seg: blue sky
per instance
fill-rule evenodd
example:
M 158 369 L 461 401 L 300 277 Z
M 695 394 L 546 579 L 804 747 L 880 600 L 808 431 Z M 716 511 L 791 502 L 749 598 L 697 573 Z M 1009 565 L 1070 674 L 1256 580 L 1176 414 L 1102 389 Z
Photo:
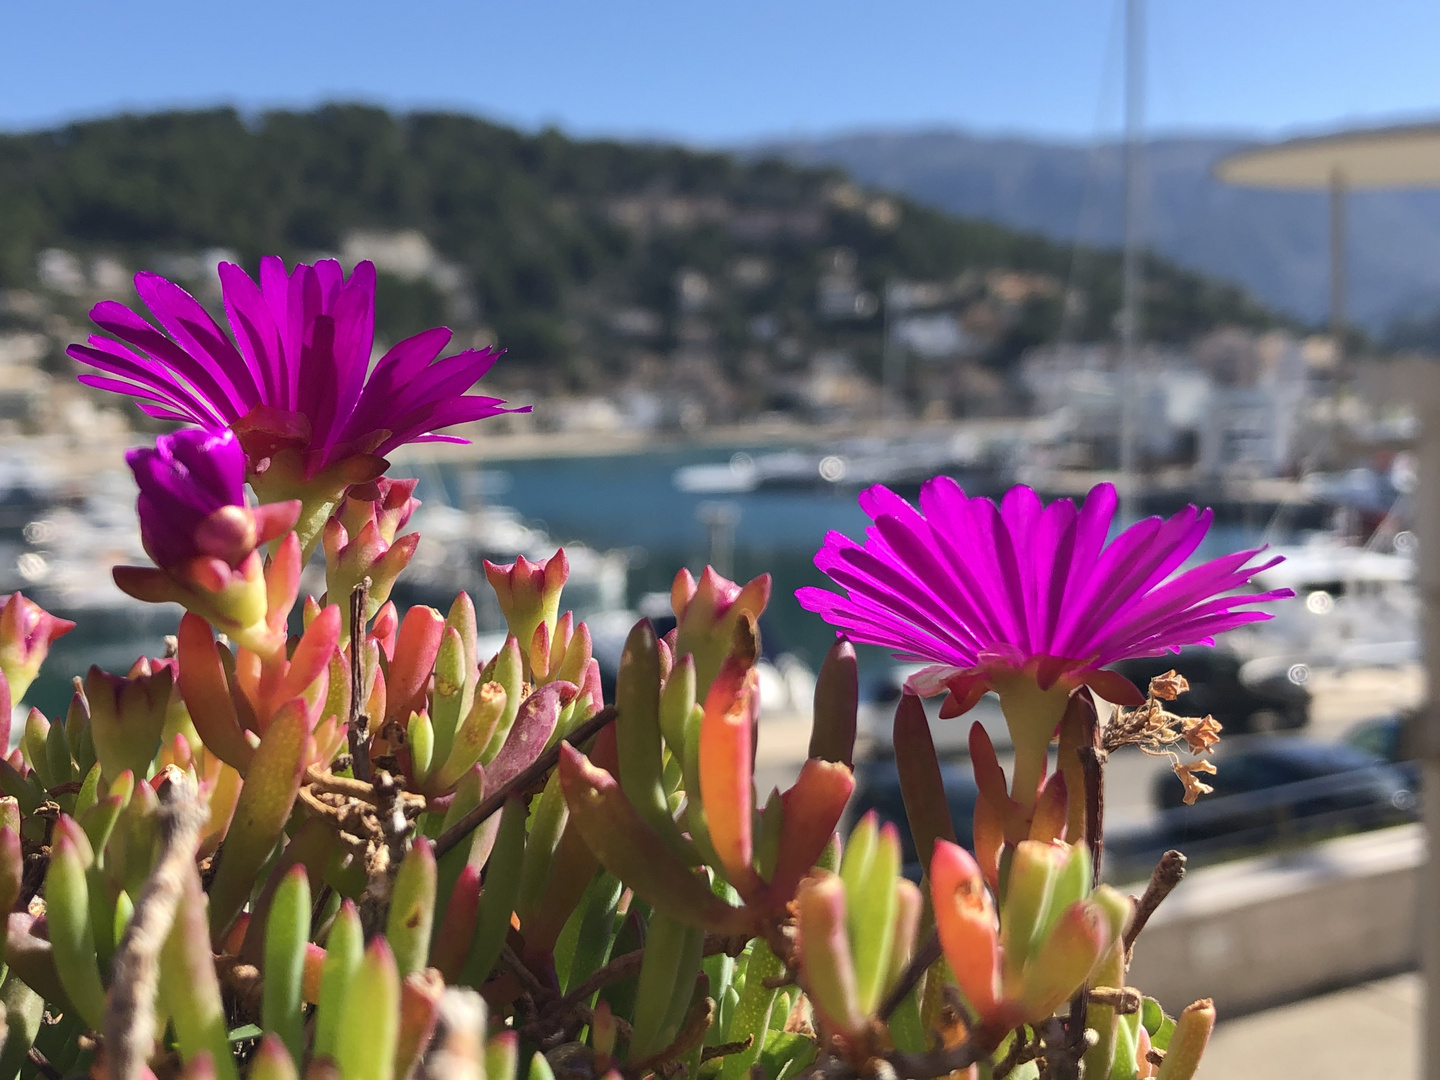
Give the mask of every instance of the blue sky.
M 943 125 L 1088 140 L 1118 124 L 1120 79 L 1115 0 L 731 0 L 703 3 L 686 0 L 379 0 L 207 3 L 203 0 L 9 0 L 0 32 L 0 128 L 14 130 L 128 109 L 232 103 L 251 108 L 361 99 L 403 108 L 442 106 L 477 112 L 530 128 L 551 122 L 575 134 L 657 135 L 703 144 L 881 126 Z M 1440 3 L 1422 0 L 1150 0 L 1149 122 L 1152 129 L 1285 133 L 1440 114 Z

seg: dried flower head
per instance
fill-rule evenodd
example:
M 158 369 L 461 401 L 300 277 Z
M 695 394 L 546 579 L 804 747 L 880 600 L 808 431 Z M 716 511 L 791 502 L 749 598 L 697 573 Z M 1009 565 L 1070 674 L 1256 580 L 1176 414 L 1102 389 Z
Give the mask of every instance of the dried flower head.
M 1213 793 L 1213 787 L 1198 780 L 1194 774 L 1201 773 L 1212 775 L 1216 774 L 1218 768 L 1211 762 L 1204 759 L 1188 763 L 1175 762 L 1172 769 L 1185 787 L 1184 805 L 1193 805 L 1199 795 Z
M 1149 696 L 1168 701 L 1172 701 L 1189 690 L 1188 680 L 1173 669 L 1161 675 L 1151 678 L 1149 685 Z
M 1198 755 L 1205 755 L 1219 740 L 1223 725 L 1208 715 L 1201 719 L 1185 718 L 1183 722 L 1182 734 L 1192 753 Z
M 1194 772 L 1214 774 L 1217 768 L 1211 763 L 1204 760 L 1182 764 L 1179 751 L 1183 749 L 1194 755 L 1205 755 L 1219 742 L 1222 725 L 1210 715 L 1200 718 L 1178 716 L 1165 708 L 1163 703 L 1188 690 L 1188 680 L 1174 671 L 1151 680 L 1145 704 L 1135 709 L 1118 708 L 1102 731 L 1102 746 L 1106 752 L 1131 744 L 1149 755 L 1168 757 L 1186 789 L 1185 802 L 1191 805 L 1200 794 L 1207 794 L 1213 789 L 1194 778 Z

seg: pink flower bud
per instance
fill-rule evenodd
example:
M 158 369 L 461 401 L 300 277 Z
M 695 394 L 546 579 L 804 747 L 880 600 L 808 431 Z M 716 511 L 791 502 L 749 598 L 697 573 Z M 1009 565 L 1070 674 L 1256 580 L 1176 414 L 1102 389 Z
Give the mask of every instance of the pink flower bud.
M 0 671 L 8 682 L 10 695 L 16 701 L 21 700 L 34 679 L 54 640 L 73 629 L 76 623 L 49 614 L 38 605 L 16 592 L 7 597 L 0 609 Z
M 348 641 L 350 630 L 350 595 L 364 579 L 369 579 L 365 617 L 372 617 L 388 599 L 397 577 L 411 561 L 419 541 L 419 534 L 413 533 L 388 542 L 376 520 L 365 521 L 356 532 L 348 530 L 338 517 L 331 517 L 322 531 L 322 542 L 325 553 L 327 601 L 342 606 L 343 636 Z
M 731 649 L 737 624 L 745 615 L 756 621 L 768 602 L 771 588 L 770 575 L 762 575 L 742 587 L 722 577 L 707 565 L 698 583 L 685 568 L 680 571 L 672 583 L 671 602 L 677 619 L 675 657 L 691 654 L 695 657 L 698 692 L 703 696 Z
M 935 842 L 929 873 L 933 911 L 943 952 L 961 990 L 983 1024 L 1004 1028 L 1013 1018 L 1013 1010 L 1003 998 L 1000 974 L 1000 952 L 995 911 L 978 865 L 969 853 L 954 843 L 941 839 Z
M 367 523 L 374 523 L 381 538 L 387 544 L 394 543 L 397 534 L 421 503 L 413 494 L 419 480 L 382 477 L 371 481 L 350 486 L 334 514 L 350 535 L 357 536 Z
M 160 746 L 174 683 L 175 661 L 140 659 L 127 676 L 117 676 L 92 665 L 85 679 L 85 691 L 90 710 L 92 739 L 104 779 L 111 780 L 127 769 L 138 777 L 145 777 Z
M 266 575 L 258 547 L 293 530 L 301 508 L 299 502 L 274 503 L 251 510 L 244 500 L 245 456 L 234 433 L 189 429 L 157 438 L 155 447 L 130 450 L 126 456 L 140 490 L 138 502 L 142 541 L 158 568 L 116 567 L 113 573 L 117 586 L 134 597 L 151 602 L 176 601 L 251 648 L 268 653 L 284 646 L 283 624 L 295 594 L 287 588 L 290 575 L 298 588 L 298 563 L 284 582 Z
M 544 624 L 552 634 L 558 623 L 560 595 L 568 576 L 568 561 L 562 548 L 551 558 L 531 563 L 522 554 L 513 564 L 502 566 L 486 561 L 484 565 L 487 579 L 494 590 L 511 634 L 526 647 L 534 640 L 537 628 Z

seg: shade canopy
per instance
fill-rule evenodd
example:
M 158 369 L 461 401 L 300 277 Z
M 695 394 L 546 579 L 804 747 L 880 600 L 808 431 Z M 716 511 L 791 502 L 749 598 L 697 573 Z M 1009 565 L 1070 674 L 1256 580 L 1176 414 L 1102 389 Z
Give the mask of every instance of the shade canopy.
M 1339 133 L 1334 135 L 1297 139 L 1235 153 L 1217 162 L 1214 174 L 1222 181 L 1247 186 L 1280 189 L 1324 189 L 1338 183 L 1346 188 L 1440 187 L 1440 124 L 1426 124 Z

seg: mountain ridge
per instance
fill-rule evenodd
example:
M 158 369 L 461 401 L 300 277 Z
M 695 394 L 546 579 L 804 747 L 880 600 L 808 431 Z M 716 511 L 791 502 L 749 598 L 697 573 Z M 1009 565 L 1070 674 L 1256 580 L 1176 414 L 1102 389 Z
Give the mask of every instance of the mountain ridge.
M 1035 231 L 1054 240 L 1106 247 L 1121 242 L 1122 147 L 1113 141 L 1092 145 L 1014 135 L 983 135 L 932 125 L 921 128 L 855 131 L 802 139 L 768 140 L 743 148 L 746 155 L 845 168 L 861 182 L 885 187 L 947 212 Z M 1213 164 L 1227 153 L 1265 142 L 1239 133 L 1162 134 L 1146 141 L 1144 162 L 1146 235 L 1153 251 L 1188 268 L 1241 286 L 1258 298 L 1293 317 L 1319 325 L 1328 317 L 1328 215 L 1324 193 L 1263 191 L 1224 185 L 1210 175 Z M 1354 321 L 1374 331 L 1402 317 L 1434 308 L 1440 288 L 1440 191 L 1355 192 L 1349 196 L 1349 308 Z

